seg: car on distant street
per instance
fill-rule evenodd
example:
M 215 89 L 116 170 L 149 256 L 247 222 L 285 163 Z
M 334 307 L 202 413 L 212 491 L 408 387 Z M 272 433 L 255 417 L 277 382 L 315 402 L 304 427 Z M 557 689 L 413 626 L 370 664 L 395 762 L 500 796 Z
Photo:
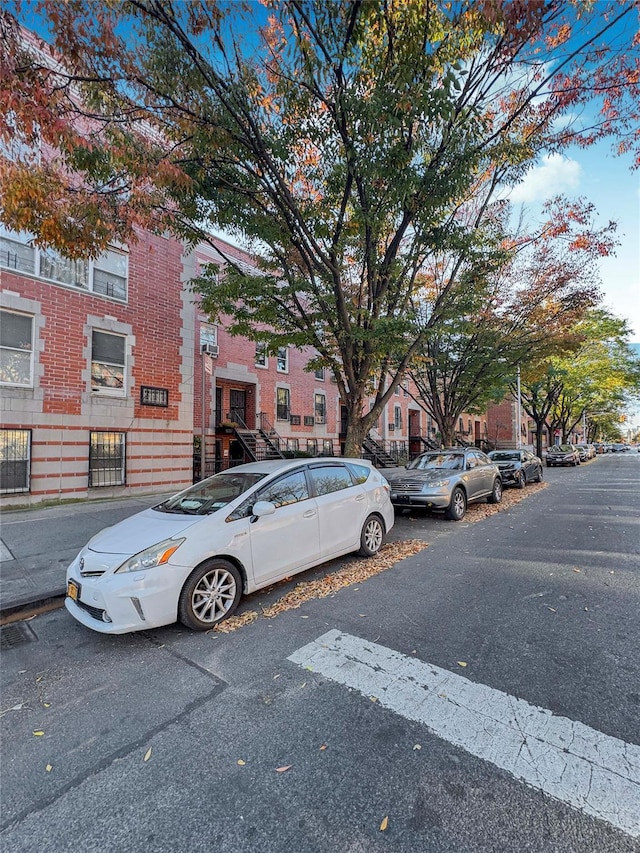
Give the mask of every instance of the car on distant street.
M 588 461 L 596 456 L 596 450 L 593 444 L 582 443 L 575 445 L 579 452 L 581 462 L 585 462 Z
M 495 450 L 488 453 L 489 459 L 498 465 L 504 486 L 515 486 L 522 489 L 530 482 L 541 482 L 543 478 L 543 465 L 540 458 L 526 450 L 505 450 Z
M 475 448 L 455 447 L 436 451 L 428 451 L 418 456 L 404 468 L 384 471 L 390 486 L 392 503 L 398 510 L 416 508 L 443 510 L 448 520 L 459 521 L 464 517 L 468 504 L 485 498 L 491 503 L 499 503 L 502 498 L 502 479 L 498 466 L 489 459 L 486 454 Z
M 562 444 L 549 447 L 546 456 L 546 467 L 570 465 L 575 466 L 580 465 L 580 455 L 578 450 L 573 444 Z
M 96 534 L 80 552 L 67 570 L 66 608 L 81 624 L 100 632 L 114 634 L 150 629 L 180 621 L 193 630 L 208 630 L 234 612 L 243 593 L 249 593 L 328 560 L 356 551 L 365 557 L 377 554 L 395 521 L 386 478 L 366 460 L 315 458 L 302 460 L 271 460 L 240 465 L 206 479 L 162 502 Z

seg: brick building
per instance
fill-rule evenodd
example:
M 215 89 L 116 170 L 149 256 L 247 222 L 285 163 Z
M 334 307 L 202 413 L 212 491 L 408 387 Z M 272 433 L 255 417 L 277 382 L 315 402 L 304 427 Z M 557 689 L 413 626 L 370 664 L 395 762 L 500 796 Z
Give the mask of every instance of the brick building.
M 172 489 L 192 482 L 194 305 L 184 288 L 183 246 L 178 241 L 144 234 L 127 249 L 115 248 L 94 261 L 69 261 L 50 250 L 39 250 L 30 245 L 28 235 L 0 230 L 1 329 L 0 334 L 2 417 L 0 440 L 1 490 L 4 504 L 22 504 L 69 498 L 100 497 Z

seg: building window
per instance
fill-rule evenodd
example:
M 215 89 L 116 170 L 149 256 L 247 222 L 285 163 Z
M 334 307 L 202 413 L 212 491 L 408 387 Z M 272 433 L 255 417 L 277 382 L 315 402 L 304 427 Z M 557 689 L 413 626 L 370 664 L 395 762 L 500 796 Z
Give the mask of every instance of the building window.
M 278 349 L 277 356 L 277 371 L 279 372 L 288 373 L 288 347 L 282 347 Z
M 92 391 L 105 394 L 121 396 L 125 395 L 125 384 L 126 340 L 124 336 L 93 330 L 92 336 L 91 386 Z
M 276 414 L 277 420 L 284 421 L 288 421 L 290 412 L 290 394 L 289 389 L 279 387 L 276 390 Z
M 402 429 L 402 410 L 400 406 L 395 406 L 394 411 L 394 425 L 395 429 Z
M 325 369 L 323 368 L 319 368 L 315 370 L 314 375 L 316 379 L 320 381 L 324 381 L 325 379 Z
M 111 248 L 94 260 L 71 260 L 64 257 L 53 249 L 40 249 L 32 244 L 32 236 L 24 232 L 17 233 L 0 226 L 0 266 L 30 275 L 36 275 L 47 280 L 106 296 L 124 302 L 127 297 L 128 273 L 128 255 L 124 252 Z
M 90 432 L 89 462 L 89 487 L 98 487 L 124 485 L 125 481 L 125 458 L 126 434 L 119 432 Z
M 0 314 L 0 383 L 13 386 L 28 387 L 33 386 L 33 316 L 2 310 Z
M 403 393 L 405 397 L 409 397 L 408 380 L 403 380 L 402 385 Z
M 265 342 L 257 342 L 255 350 L 255 364 L 256 366 L 265 368 L 268 367 L 268 362 L 266 346 Z
M 315 424 L 326 424 L 326 398 L 324 394 L 315 394 Z
M 327 456 L 334 456 L 333 445 L 333 439 L 323 439 L 323 455 Z
M 30 487 L 31 430 L 21 430 L 1 429 L 0 434 L 0 493 L 6 494 L 11 493 L 28 492 Z
M 460 416 L 459 421 L 459 423 L 458 428 L 460 433 L 463 433 L 464 429 L 463 419 Z
M 318 451 L 318 442 L 316 438 L 312 439 L 307 439 L 306 446 L 307 452 L 313 456 L 316 456 Z
M 218 329 L 216 325 L 205 323 L 200 323 L 200 344 L 201 348 L 206 345 L 216 346 L 218 342 Z
M 299 452 L 299 438 L 291 438 L 287 440 L 287 450 L 291 452 Z

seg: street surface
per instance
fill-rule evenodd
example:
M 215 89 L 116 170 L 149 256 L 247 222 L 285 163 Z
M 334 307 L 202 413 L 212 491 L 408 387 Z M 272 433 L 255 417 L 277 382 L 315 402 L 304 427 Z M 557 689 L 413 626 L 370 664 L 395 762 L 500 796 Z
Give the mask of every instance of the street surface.
M 639 853 L 640 845 L 640 673 L 640 453 L 605 455 L 577 468 L 544 469 L 548 486 L 508 510 L 474 524 L 415 514 L 399 518 L 392 538 L 426 538 L 429 548 L 371 579 L 270 619 L 260 619 L 229 634 L 196 635 L 178 626 L 112 638 L 87 631 L 61 609 L 26 622 L 30 641 L 2 651 L 2 807 L 0 841 L 6 851 L 169 851 L 390 853 L 512 853 Z M 253 595 L 241 606 L 259 610 L 282 594 L 280 587 Z

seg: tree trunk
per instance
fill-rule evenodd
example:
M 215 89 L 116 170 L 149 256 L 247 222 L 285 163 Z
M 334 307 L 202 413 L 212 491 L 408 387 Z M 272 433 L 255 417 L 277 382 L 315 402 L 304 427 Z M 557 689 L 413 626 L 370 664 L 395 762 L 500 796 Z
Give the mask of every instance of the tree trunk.
M 348 419 L 344 451 L 344 457 L 360 458 L 362 455 L 362 445 L 368 431 L 364 424 L 362 417 L 352 419 L 350 416 Z

